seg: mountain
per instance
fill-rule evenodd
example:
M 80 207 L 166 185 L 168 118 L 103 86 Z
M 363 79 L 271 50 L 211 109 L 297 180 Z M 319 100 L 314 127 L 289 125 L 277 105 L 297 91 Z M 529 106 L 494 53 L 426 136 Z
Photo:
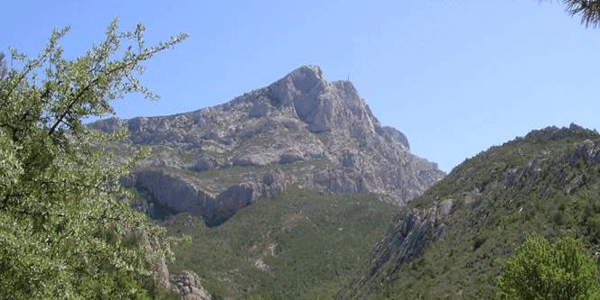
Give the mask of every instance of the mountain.
M 167 216 L 185 212 L 201 217 L 208 226 L 213 227 L 222 224 L 240 209 L 256 202 L 260 197 L 275 198 L 292 186 L 337 193 L 374 193 L 387 202 L 403 205 L 419 195 L 445 175 L 436 165 L 412 154 L 406 136 L 394 128 L 381 126 L 353 85 L 347 81 L 327 82 L 320 67 L 304 65 L 267 87 L 252 91 L 221 105 L 192 112 L 160 117 L 141 117 L 125 120 L 114 118 L 91 123 L 90 127 L 110 133 L 127 127 L 129 134 L 123 143 L 106 147 L 118 153 L 129 154 L 142 146 L 150 148 L 152 154 L 140 164 L 133 177 L 123 181 L 125 185 L 134 187 L 143 199 L 139 207 L 155 218 L 163 219 Z
M 513 255 L 529 234 L 536 233 L 553 240 L 563 235 L 573 235 L 584 240 L 591 254 L 598 255 L 600 247 L 600 134 L 572 124 L 569 128 L 551 127 L 533 131 L 526 135 L 481 153 L 459 165 L 447 176 L 421 196 L 413 200 L 397 214 L 385 237 L 372 250 L 368 264 L 351 283 L 337 295 L 337 299 L 489 299 L 494 297 L 496 282 L 504 262 Z

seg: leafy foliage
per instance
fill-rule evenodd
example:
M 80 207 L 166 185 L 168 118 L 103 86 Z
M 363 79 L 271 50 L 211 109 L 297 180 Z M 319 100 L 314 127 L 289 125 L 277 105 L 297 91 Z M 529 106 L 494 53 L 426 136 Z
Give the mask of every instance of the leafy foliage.
M 171 254 L 170 247 L 174 239 L 165 239 L 164 230 L 147 222 L 145 216 L 131 209 L 128 200 L 130 196 L 118 183 L 139 157 L 134 157 L 125 162 L 119 162 L 103 151 L 102 146 L 106 141 L 119 138 L 123 133 L 107 136 L 87 129 L 82 123 L 83 118 L 112 114 L 111 101 L 133 92 L 139 92 L 150 98 L 157 97 L 140 84 L 136 76 L 144 70 L 141 63 L 182 41 L 186 36 L 180 35 L 156 46 L 146 47 L 143 39 L 144 28 L 140 23 L 134 31 L 117 32 L 118 22 L 116 18 L 107 29 L 106 39 L 83 55 L 73 60 L 64 59 L 60 39 L 68 32 L 68 28 L 54 31 L 46 47 L 35 58 L 29 58 L 15 49 L 11 49 L 11 65 L 0 63 L 0 299 L 141 299 L 151 297 L 157 292 L 150 273 L 160 259 Z
M 586 253 L 582 242 L 569 237 L 563 238 L 551 244 L 544 238 L 534 234 L 528 238 L 524 244 L 518 249 L 516 257 L 507 261 L 498 282 L 497 299 L 560 299 L 564 300 L 571 299 L 600 299 L 600 288 L 598 284 L 598 268 L 594 259 Z
M 596 28 L 600 23 L 600 1 L 592 0 L 564 0 L 568 13 L 572 15 L 572 16 L 579 15 L 582 17 L 582 23 L 587 26 L 591 25 Z

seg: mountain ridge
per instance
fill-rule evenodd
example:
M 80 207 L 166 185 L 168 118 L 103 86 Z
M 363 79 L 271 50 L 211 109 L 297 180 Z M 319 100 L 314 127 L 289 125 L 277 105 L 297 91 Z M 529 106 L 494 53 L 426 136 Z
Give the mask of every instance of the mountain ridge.
M 338 294 L 337 299 L 474 299 L 493 298 L 496 281 L 505 260 L 512 256 L 529 234 L 536 233 L 551 239 L 570 234 L 585 240 L 590 255 L 600 250 L 600 203 L 596 196 L 600 190 L 600 136 L 597 132 L 572 124 L 568 127 L 560 128 L 554 126 L 532 131 L 523 137 L 518 137 L 499 146 L 494 146 L 455 167 L 452 172 L 422 195 L 412 201 L 397 214 L 387 233 L 372 251 L 366 268 L 352 282 Z
M 251 91 L 222 104 L 186 113 L 156 117 L 138 117 L 127 120 L 114 118 L 93 122 L 90 126 L 101 131 L 112 132 L 125 128 L 129 130 L 129 137 L 123 144 L 111 146 L 118 151 L 127 152 L 145 145 L 154 153 L 142 162 L 130 184 L 146 199 L 158 206 L 177 212 L 188 211 L 203 217 L 212 226 L 218 225 L 242 208 L 255 202 L 258 197 L 276 197 L 289 186 L 293 185 L 336 193 L 374 193 L 380 195 L 383 200 L 403 205 L 420 194 L 445 175 L 435 164 L 411 154 L 408 141 L 402 133 L 394 128 L 382 126 L 350 81 L 327 81 L 318 66 L 302 66 L 267 87 Z

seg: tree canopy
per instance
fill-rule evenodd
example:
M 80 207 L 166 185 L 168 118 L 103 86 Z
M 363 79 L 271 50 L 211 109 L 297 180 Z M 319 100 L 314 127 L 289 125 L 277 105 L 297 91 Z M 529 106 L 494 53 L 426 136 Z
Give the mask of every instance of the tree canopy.
M 95 132 L 84 126 L 82 120 L 89 117 L 103 117 L 114 113 L 111 102 L 127 94 L 138 92 L 151 99 L 157 97 L 139 82 L 138 77 L 144 70 L 142 63 L 161 51 L 171 48 L 186 38 L 185 34 L 174 36 L 167 41 L 148 47 L 144 44 L 144 26 L 140 24 L 132 31 L 119 31 L 117 18 L 108 26 L 105 40 L 92 47 L 87 53 L 74 59 L 65 59 L 60 41 L 70 28 L 54 30 L 45 48 L 33 59 L 11 48 L 8 62 L 4 55 L 0 56 L 0 299 L 141 299 L 154 297 L 151 271 L 162 258 L 171 255 L 170 246 L 174 240 L 167 238 L 161 228 L 148 222 L 145 216 L 130 207 L 131 193 L 121 186 L 120 180 L 128 174 L 141 153 L 124 161 L 112 156 L 102 148 L 108 140 L 122 138 L 123 132 L 108 135 Z
M 507 262 L 498 281 L 497 299 L 545 299 L 549 300 L 556 299 L 566 300 L 571 299 L 600 299 L 600 288 L 598 284 L 598 268 L 595 260 L 585 252 L 582 242 L 569 237 L 563 238 L 551 245 L 545 238 L 532 234 L 518 250 L 516 256 Z

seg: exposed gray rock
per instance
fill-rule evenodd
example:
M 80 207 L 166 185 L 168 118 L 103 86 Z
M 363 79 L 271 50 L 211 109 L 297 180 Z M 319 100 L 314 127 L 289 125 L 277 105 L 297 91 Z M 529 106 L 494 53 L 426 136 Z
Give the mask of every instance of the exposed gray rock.
M 163 206 L 176 212 L 188 211 L 202 217 L 209 225 L 219 224 L 239 209 L 256 201 L 257 197 L 276 197 L 291 184 L 332 192 L 351 193 L 377 193 L 385 200 L 402 205 L 419 195 L 445 175 L 435 164 L 411 154 L 408 141 L 402 133 L 390 127 L 383 127 L 360 96 L 351 82 L 345 81 L 328 82 L 320 68 L 315 66 L 306 66 L 297 69 L 269 86 L 240 96 L 225 104 L 188 113 L 161 117 L 140 117 L 129 120 L 109 119 L 93 123 L 91 127 L 108 132 L 128 127 L 130 134 L 129 147 L 148 146 L 153 154 L 142 163 L 136 178 L 136 188 L 141 189 L 155 204 L 155 211 Z
M 172 290 L 181 295 L 183 300 L 212 300 L 211 295 L 202 287 L 200 277 L 199 279 L 198 275 L 191 271 L 184 270 L 175 276 L 171 277 Z
M 251 109 L 249 114 L 250 118 L 261 118 L 266 117 L 270 109 L 270 107 L 265 103 L 260 102 L 255 104 L 253 108 Z
M 152 278 L 155 283 L 159 286 L 166 289 L 170 289 L 169 274 L 169 270 L 166 263 L 166 258 L 163 256 L 161 256 L 152 267 Z M 148 232 L 142 232 L 142 239 L 146 247 L 153 250 L 160 248 L 160 242 L 155 238 L 151 238 Z
M 160 256 L 151 267 L 152 273 L 152 280 L 160 287 L 173 292 L 182 296 L 182 299 L 189 300 L 212 300 L 211 295 L 202 287 L 200 279 L 197 274 L 192 271 L 183 270 L 175 276 L 171 276 L 167 265 L 165 256 Z M 153 238 L 145 230 L 142 234 L 142 239 L 145 246 L 152 250 L 152 251 L 161 247 L 157 238 Z
M 262 181 L 262 185 L 260 185 L 261 195 L 267 198 L 272 198 L 277 197 L 284 191 L 288 184 L 286 181 L 285 175 L 280 171 L 275 171 L 273 172 L 266 173 L 263 177 Z
M 206 223 L 210 227 L 219 225 L 233 215 L 238 210 L 253 203 L 257 199 L 259 192 L 251 184 L 245 183 L 232 185 L 227 189 L 217 195 L 211 194 L 204 190 L 195 187 L 193 183 L 186 180 L 184 177 L 159 170 L 145 170 L 137 173 L 136 184 L 137 189 L 145 192 L 150 195 L 151 201 L 159 203 L 176 213 L 183 212 L 189 212 L 202 217 Z
M 293 163 L 304 160 L 303 154 L 299 151 L 290 151 L 280 155 L 279 163 L 282 164 L 288 164 Z
M 278 157 L 273 154 L 269 153 L 265 154 L 259 153 L 254 154 L 247 154 L 240 157 L 234 159 L 233 165 L 240 166 L 266 166 L 278 161 Z
M 127 122 L 129 131 L 132 132 L 144 132 L 145 128 L 148 123 L 148 118 L 144 117 L 139 117 L 132 119 Z
M 137 190 L 146 192 L 151 196 L 151 201 L 160 203 L 177 212 L 182 212 L 187 211 L 204 218 L 209 223 L 213 220 L 217 210 L 217 203 L 215 203 L 216 196 L 210 194 L 203 190 L 195 188 L 194 185 L 188 182 L 181 177 L 158 170 L 150 170 L 139 171 L 136 175 L 136 182 L 135 186 Z
M 188 166 L 188 169 L 195 171 L 203 171 L 217 169 L 218 165 L 217 161 L 213 158 L 209 157 L 199 158 L 194 164 Z
M 342 152 L 340 159 L 340 161 L 343 167 L 350 168 L 354 167 L 354 154 L 347 150 L 346 150 Z
M 363 293 L 371 289 L 378 289 L 381 282 L 394 280 L 395 274 L 402 265 L 420 257 L 427 246 L 441 236 L 445 228 L 445 221 L 453 206 L 454 200 L 446 199 L 429 209 L 403 209 L 396 217 L 386 236 L 375 247 L 371 254 L 370 270 L 366 275 L 355 279 L 350 288 L 340 290 L 335 299 L 362 299 L 367 297 Z
M 404 134 L 396 129 L 392 127 L 386 126 L 382 127 L 378 126 L 375 128 L 378 133 L 391 142 L 403 145 L 408 150 L 410 150 L 410 146 L 408 140 Z
M 434 224 L 435 216 L 429 212 L 417 211 L 406 214 L 400 221 L 395 228 L 395 232 L 387 237 L 387 239 L 381 242 L 374 251 L 374 257 L 375 261 L 370 273 L 371 275 L 375 274 L 384 263 L 393 258 L 400 265 L 410 260 L 419 256 L 429 240 L 432 238 L 432 231 Z

